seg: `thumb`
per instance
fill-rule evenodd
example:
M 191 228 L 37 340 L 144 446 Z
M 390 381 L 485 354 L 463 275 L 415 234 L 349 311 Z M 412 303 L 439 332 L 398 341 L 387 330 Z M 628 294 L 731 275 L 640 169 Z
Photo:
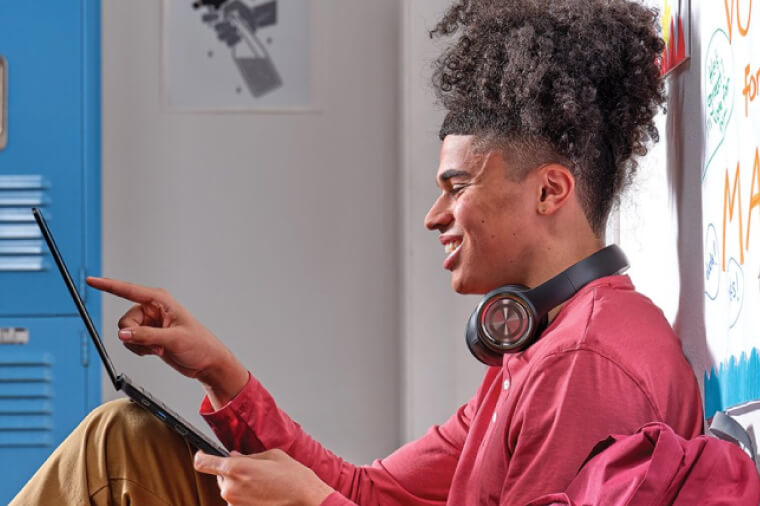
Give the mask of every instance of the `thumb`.
M 199 472 L 207 474 L 212 474 L 221 476 L 225 474 L 228 466 L 226 458 L 209 455 L 199 450 L 194 457 L 194 468 Z
M 119 339 L 125 343 L 146 346 L 158 346 L 167 347 L 167 345 L 174 341 L 174 334 L 177 330 L 170 328 L 165 329 L 146 326 L 137 326 L 128 328 L 120 329 L 118 333 Z

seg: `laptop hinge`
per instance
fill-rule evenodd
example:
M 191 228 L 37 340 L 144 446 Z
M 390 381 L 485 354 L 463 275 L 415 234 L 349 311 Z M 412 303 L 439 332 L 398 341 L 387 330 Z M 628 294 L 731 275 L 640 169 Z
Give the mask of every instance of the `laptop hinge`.
M 86 269 L 85 267 L 80 267 L 79 272 L 79 293 L 81 298 L 83 302 L 86 302 L 87 300 Z

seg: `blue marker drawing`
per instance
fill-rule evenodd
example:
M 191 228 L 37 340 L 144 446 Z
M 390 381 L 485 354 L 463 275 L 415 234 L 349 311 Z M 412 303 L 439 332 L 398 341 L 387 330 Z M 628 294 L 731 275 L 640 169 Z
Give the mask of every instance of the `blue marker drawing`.
M 757 348 L 752 348 L 749 353 L 742 353 L 740 357 L 733 357 L 704 373 L 704 386 L 705 414 L 707 418 L 712 417 L 716 411 L 721 411 L 733 406 L 760 398 L 760 356 Z
M 716 228 L 713 224 L 709 224 L 705 233 L 704 261 L 705 283 L 705 295 L 712 300 L 716 299 L 720 290 L 720 280 L 721 276 L 720 257 Z
M 744 279 L 743 270 L 734 257 L 729 259 L 727 271 L 729 320 L 730 322 L 729 328 L 733 328 L 736 324 L 742 311 L 744 296 Z

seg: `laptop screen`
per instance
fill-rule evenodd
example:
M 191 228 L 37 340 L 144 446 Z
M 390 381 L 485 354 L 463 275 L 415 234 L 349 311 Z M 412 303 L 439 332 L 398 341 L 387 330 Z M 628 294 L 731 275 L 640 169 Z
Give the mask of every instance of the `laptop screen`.
M 108 374 L 115 387 L 117 387 L 117 376 L 115 369 L 96 329 L 66 266 L 49 229 L 40 208 L 32 208 L 32 212 L 40 230 L 47 244 L 72 298 L 96 348 L 100 356 Z

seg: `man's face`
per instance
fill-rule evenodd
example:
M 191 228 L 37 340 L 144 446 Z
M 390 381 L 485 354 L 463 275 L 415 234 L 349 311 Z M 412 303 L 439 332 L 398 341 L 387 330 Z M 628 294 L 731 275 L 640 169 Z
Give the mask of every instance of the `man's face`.
M 473 149 L 474 138 L 470 136 L 448 135 L 442 143 L 437 181 L 442 193 L 432 206 L 425 219 L 426 228 L 439 231 L 446 254 L 443 267 L 452 272 L 452 286 L 457 292 L 482 294 L 504 284 L 524 284 L 530 273 L 532 254 L 538 243 L 536 206 L 540 190 L 530 174 L 519 182 L 513 175 L 499 151 L 478 152 Z

